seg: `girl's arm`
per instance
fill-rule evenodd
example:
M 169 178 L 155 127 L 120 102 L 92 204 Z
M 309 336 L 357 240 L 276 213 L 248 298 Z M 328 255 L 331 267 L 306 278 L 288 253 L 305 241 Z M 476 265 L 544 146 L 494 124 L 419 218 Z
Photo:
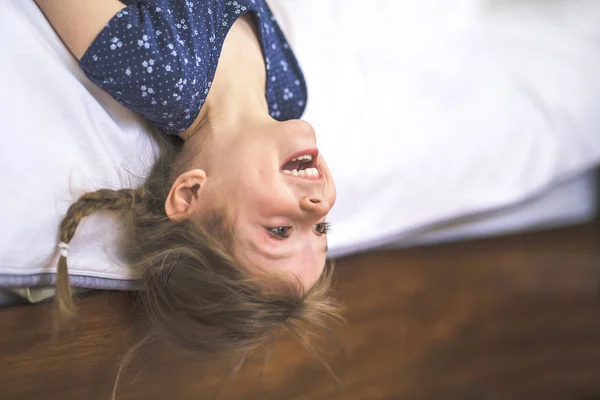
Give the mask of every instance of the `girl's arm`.
M 117 0 L 35 0 L 36 3 L 60 37 L 77 59 L 80 60 L 97 35 L 112 18 L 121 10 L 126 6 Z

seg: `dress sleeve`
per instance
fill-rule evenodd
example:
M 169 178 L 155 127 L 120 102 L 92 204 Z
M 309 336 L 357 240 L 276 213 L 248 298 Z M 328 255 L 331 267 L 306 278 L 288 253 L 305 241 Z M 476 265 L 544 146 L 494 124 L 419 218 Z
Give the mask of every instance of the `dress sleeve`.
M 180 0 L 167 0 L 139 1 L 123 0 L 127 6 L 113 17 L 98 35 L 83 55 L 80 64 L 88 78 L 106 91 L 124 106 L 140 114 L 166 132 L 176 134 L 182 132 L 192 124 L 199 112 L 211 83 L 212 67 L 218 60 L 211 60 L 215 53 L 210 51 L 212 23 L 208 14 L 199 12 L 199 2 Z

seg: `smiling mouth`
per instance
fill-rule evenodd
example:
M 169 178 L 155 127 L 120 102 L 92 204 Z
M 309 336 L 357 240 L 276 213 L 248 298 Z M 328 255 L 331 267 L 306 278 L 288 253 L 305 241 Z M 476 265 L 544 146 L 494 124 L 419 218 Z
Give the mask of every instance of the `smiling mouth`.
M 319 178 L 321 175 L 317 167 L 318 150 L 314 150 L 312 151 L 306 151 L 300 154 L 294 155 L 293 158 L 288 161 L 282 166 L 281 170 L 284 174 L 294 176 L 308 178 Z

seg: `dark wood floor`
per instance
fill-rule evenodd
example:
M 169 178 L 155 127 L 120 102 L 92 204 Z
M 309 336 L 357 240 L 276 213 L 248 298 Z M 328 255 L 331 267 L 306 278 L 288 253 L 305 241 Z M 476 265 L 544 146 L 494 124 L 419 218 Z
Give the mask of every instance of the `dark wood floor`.
M 562 230 L 392 252 L 366 254 L 338 261 L 338 289 L 345 297 L 347 324 L 335 329 L 348 350 L 349 360 L 345 367 L 332 356 L 333 368 L 342 376 L 344 387 L 337 386 L 324 370 L 292 339 L 285 337 L 278 342 L 275 353 L 260 381 L 262 358 L 253 359 L 220 399 L 366 400 L 427 399 L 491 400 L 500 399 L 588 400 L 600 398 L 600 301 L 598 296 L 600 275 L 600 223 Z M 77 330 L 67 338 L 52 339 L 48 325 L 47 304 L 0 310 L 0 399 L 107 399 L 119 358 L 133 339 L 128 299 L 121 294 L 101 294 L 81 300 L 82 319 Z M 223 370 L 217 363 L 207 365 L 146 354 L 137 359 L 125 376 L 119 399 L 210 399 L 222 378 Z

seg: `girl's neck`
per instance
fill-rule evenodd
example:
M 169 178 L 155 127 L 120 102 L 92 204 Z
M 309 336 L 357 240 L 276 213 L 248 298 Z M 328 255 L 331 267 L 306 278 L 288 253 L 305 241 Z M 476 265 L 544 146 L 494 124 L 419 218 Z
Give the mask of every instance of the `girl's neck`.
M 233 131 L 250 118 L 262 117 L 269 117 L 268 106 L 265 95 L 266 79 L 266 69 L 259 37 L 254 21 L 250 14 L 246 14 L 238 19 L 231 28 L 225 39 L 214 78 L 208 95 L 200 113 L 192 125 L 181 137 L 187 141 L 204 140 L 204 126 L 210 126 L 210 132 L 215 133 Z

